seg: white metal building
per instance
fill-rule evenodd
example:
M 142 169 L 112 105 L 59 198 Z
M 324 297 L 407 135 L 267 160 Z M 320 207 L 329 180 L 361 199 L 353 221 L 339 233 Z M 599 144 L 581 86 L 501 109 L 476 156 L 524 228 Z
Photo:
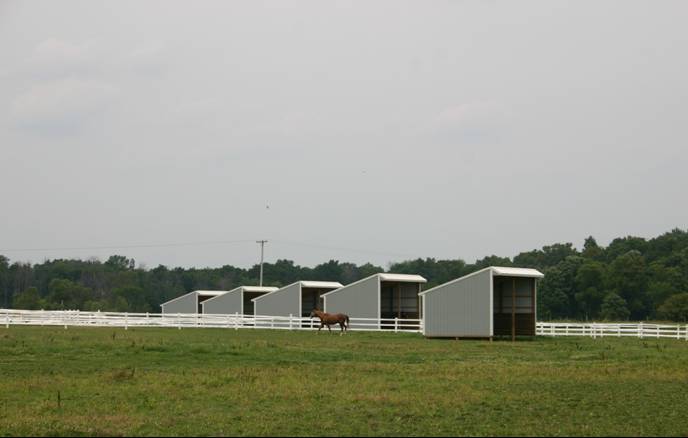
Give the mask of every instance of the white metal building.
M 543 277 L 542 273 L 534 269 L 503 267 L 489 267 L 420 293 L 423 312 L 423 334 L 427 337 L 478 338 L 490 338 L 497 336 L 532 336 L 536 335 L 536 308 L 537 280 Z
M 275 287 L 241 286 L 225 293 L 208 299 L 201 303 L 203 314 L 221 314 L 226 315 L 231 314 L 250 315 L 254 315 L 254 306 L 253 299 L 279 289 Z
M 298 281 L 275 291 L 268 293 L 253 299 L 255 315 L 268 316 L 281 316 L 308 317 L 313 309 L 317 308 L 322 309 L 323 307 L 321 297 L 322 295 L 335 289 L 341 288 L 342 284 L 337 282 L 315 281 Z
M 225 294 L 228 291 L 212 291 L 198 290 L 186 294 L 161 304 L 162 312 L 164 314 L 171 314 L 184 313 L 191 314 L 202 313 L 202 308 L 201 303 L 212 298 Z
M 325 313 L 343 313 L 352 318 L 392 319 L 421 319 L 421 306 L 419 295 L 423 284 L 427 283 L 426 279 L 419 275 L 380 273 L 363 279 L 323 295 Z

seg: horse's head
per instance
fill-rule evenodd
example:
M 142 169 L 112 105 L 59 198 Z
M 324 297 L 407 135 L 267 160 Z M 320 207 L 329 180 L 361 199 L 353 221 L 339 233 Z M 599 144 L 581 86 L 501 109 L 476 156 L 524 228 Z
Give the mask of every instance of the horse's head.
M 310 318 L 318 317 L 321 312 L 316 308 L 317 309 L 313 309 L 310 315 Z

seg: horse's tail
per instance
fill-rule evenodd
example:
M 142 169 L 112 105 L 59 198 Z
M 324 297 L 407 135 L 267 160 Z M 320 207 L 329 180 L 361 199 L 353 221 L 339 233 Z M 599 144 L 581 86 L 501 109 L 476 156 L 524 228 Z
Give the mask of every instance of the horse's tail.
M 349 317 L 348 315 L 344 315 L 345 317 L 345 322 L 347 330 L 348 330 L 350 325 L 349 321 Z

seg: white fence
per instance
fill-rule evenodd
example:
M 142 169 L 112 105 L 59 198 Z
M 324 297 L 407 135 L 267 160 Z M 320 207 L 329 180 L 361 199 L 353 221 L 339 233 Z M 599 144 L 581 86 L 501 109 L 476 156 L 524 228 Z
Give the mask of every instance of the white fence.
M 556 323 L 538 322 L 536 328 L 537 335 L 554 337 L 565 336 L 585 336 L 594 338 L 603 337 L 633 337 L 642 339 L 649 338 L 667 338 L 688 340 L 688 325 L 682 326 L 683 325 L 639 323 Z
M 232 329 L 249 328 L 295 330 L 317 330 L 320 326 L 320 320 L 293 316 L 285 317 L 277 316 L 221 315 L 191 314 L 165 314 L 65 311 L 37 311 L 0 309 L 0 324 L 8 328 L 12 325 L 59 326 L 66 328 L 71 326 L 94 327 L 122 327 L 126 329 L 132 327 L 210 328 L 227 328 Z M 417 319 L 382 319 L 350 318 L 351 331 L 421 332 L 422 321 Z M 339 325 L 332 325 L 332 331 L 339 330 Z
M 293 316 L 288 317 L 272 316 L 181 314 L 120 313 L 110 312 L 54 311 L 37 311 L 0 309 L 0 325 L 8 328 L 12 325 L 59 326 L 66 328 L 73 326 L 96 327 L 121 327 L 127 329 L 131 327 L 208 328 L 219 328 L 240 329 L 249 328 L 295 330 L 318 330 L 320 320 Z M 665 338 L 688 340 L 688 325 L 636 323 L 560 323 L 538 322 L 536 326 L 536 335 L 555 337 L 565 336 L 608 337 Z M 351 331 L 381 331 L 422 333 L 422 320 L 350 318 Z M 331 329 L 338 332 L 339 326 L 335 325 Z

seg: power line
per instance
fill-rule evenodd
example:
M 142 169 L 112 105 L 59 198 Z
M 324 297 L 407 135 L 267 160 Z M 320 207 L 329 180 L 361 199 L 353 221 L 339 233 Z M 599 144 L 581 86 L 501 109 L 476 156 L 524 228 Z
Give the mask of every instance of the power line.
M 315 244 L 301 242 L 278 240 L 274 240 L 271 242 L 279 244 L 312 248 L 328 250 L 341 251 L 357 254 L 377 255 L 384 256 L 405 257 L 410 258 L 418 258 L 418 255 L 385 252 L 363 249 L 358 249 L 339 247 Z
M 19 252 L 38 252 L 61 251 L 101 250 L 124 249 L 149 248 L 182 247 L 197 246 L 226 245 L 242 243 L 249 243 L 253 240 L 230 240 L 226 241 L 213 241 L 193 242 L 171 243 L 149 244 L 116 245 L 108 246 L 69 247 L 32 248 L 22 248 L 0 249 L 0 253 Z

